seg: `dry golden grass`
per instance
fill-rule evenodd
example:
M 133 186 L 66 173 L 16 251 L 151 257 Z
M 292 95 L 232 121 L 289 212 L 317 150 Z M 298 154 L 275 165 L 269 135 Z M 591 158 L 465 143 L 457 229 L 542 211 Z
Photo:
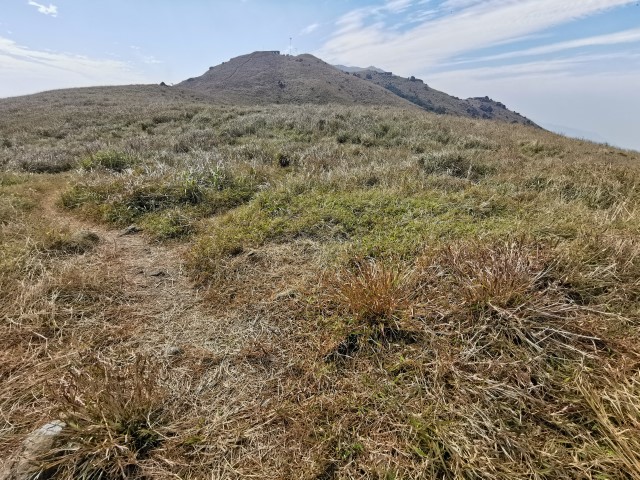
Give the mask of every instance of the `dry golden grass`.
M 408 307 L 411 294 L 408 288 L 407 274 L 403 273 L 399 266 L 388 266 L 373 260 L 356 260 L 351 268 L 345 268 L 326 279 L 326 288 L 330 293 L 330 299 L 345 305 L 347 314 L 353 315 L 356 320 L 374 327 L 390 326 L 398 322 L 398 314 Z
M 147 107 L 132 91 L 89 90 L 84 107 L 61 91 L 53 100 L 58 110 L 10 108 L 13 116 L 0 116 L 0 136 L 11 141 L 0 148 L 0 355 L 0 459 L 9 459 L 31 431 L 56 418 L 68 423 L 53 450 L 39 458 L 41 469 L 63 478 L 264 478 L 353 479 L 438 478 L 529 479 L 636 478 L 639 474 L 639 354 L 640 278 L 638 161 L 640 155 L 522 127 L 388 110 L 336 107 L 221 108 L 175 99 Z M 133 222 L 143 233 L 122 236 L 120 228 Z

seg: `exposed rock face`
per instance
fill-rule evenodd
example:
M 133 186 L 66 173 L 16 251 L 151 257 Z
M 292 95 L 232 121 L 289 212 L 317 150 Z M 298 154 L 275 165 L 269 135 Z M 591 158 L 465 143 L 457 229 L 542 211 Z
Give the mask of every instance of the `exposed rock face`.
M 7 462 L 0 471 L 0 480 L 28 480 L 32 479 L 34 475 L 38 473 L 38 467 L 37 459 L 47 454 L 55 445 L 56 439 L 62 432 L 66 424 L 59 420 L 55 420 L 44 425 L 30 434 L 24 441 L 20 450 L 11 458 Z M 38 475 L 38 479 L 48 478 L 48 475 Z

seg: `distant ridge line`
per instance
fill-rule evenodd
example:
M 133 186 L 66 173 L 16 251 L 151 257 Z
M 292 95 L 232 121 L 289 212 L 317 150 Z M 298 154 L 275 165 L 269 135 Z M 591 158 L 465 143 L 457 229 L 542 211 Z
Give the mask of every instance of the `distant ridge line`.
M 504 104 L 486 97 L 461 99 L 431 88 L 420 79 L 414 77 L 404 78 L 373 66 L 365 68 L 329 64 L 310 54 L 291 55 L 275 50 L 265 50 L 235 57 L 209 69 L 203 75 L 180 82 L 177 86 L 210 96 L 220 103 L 247 105 L 282 104 L 328 104 L 393 106 L 403 108 L 418 108 L 437 114 L 446 114 L 484 120 L 491 120 L 535 126 L 529 119 L 506 108 Z

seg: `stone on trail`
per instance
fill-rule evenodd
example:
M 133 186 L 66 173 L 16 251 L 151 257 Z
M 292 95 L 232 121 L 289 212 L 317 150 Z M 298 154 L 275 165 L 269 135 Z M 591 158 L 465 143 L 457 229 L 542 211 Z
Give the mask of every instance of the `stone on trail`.
M 121 236 L 130 235 L 137 233 L 141 231 L 141 228 L 134 224 L 127 226 L 121 233 Z
M 46 455 L 55 445 L 56 438 L 61 434 L 66 424 L 58 419 L 47 423 L 27 436 L 23 442 L 21 448 L 0 472 L 0 480 L 26 480 L 34 478 L 34 474 L 37 474 L 39 468 L 38 459 Z M 38 475 L 38 478 L 49 478 L 45 475 Z

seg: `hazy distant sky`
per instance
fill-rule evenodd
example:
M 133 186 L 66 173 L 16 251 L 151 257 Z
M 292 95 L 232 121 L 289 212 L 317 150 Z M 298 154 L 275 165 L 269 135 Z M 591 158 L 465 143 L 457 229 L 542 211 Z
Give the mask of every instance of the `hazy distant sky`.
M 290 53 L 312 53 L 329 62 L 360 66 L 374 65 L 403 76 L 416 75 L 431 86 L 460 97 L 488 95 L 550 129 L 640 150 L 640 0 L 327 0 L 323 1 L 227 0 L 52 0 L 0 0 L 0 98 L 62 87 L 134 83 L 171 83 L 202 74 L 208 67 L 255 50 L 279 50 Z

